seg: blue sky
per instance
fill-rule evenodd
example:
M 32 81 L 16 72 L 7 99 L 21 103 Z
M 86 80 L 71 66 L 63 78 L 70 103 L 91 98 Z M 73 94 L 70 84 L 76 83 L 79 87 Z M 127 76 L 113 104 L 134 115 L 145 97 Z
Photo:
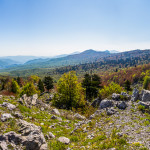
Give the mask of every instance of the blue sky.
M 146 49 L 150 48 L 150 0 L 0 0 L 0 56 L 13 55 L 32 55 L 51 56 L 60 54 L 71 53 L 75 51 L 82 51 L 87 49 L 104 50 L 117 50 L 122 51 L 136 49 Z

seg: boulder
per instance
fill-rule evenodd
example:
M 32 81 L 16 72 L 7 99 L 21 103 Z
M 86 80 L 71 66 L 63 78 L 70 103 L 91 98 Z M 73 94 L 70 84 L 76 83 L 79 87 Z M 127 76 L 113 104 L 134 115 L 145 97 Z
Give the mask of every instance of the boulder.
M 65 144 L 69 144 L 70 143 L 70 139 L 69 139 L 65 137 L 60 137 L 59 136 L 58 141 Z
M 47 150 L 47 144 L 43 134 L 41 131 L 41 128 L 33 124 L 32 124 L 20 119 L 18 125 L 20 126 L 20 130 L 19 131 L 24 138 L 25 138 L 22 144 L 26 147 L 27 150 Z
M 90 104 L 94 107 L 100 106 L 99 105 L 101 101 L 101 99 L 100 98 L 97 98 Z
M 131 101 L 137 101 L 139 97 L 139 90 L 135 88 L 133 91 L 131 98 Z
M 77 113 L 73 116 L 77 119 L 82 120 L 86 119 L 86 117 L 81 115 Z
M 120 100 L 120 94 L 113 93 L 112 95 L 112 99 L 118 101 Z
M 13 118 L 13 116 L 12 115 L 8 113 L 5 113 L 1 115 L 1 121 L 5 122 L 6 121 L 11 118 Z
M 39 103 L 38 98 L 38 94 L 34 94 L 33 96 L 27 97 L 27 96 L 25 93 L 18 101 L 19 103 L 23 105 L 23 104 L 28 107 L 30 108 L 33 104 L 33 106 L 36 105 L 37 105 L 38 101 Z
M 53 109 L 51 112 L 52 114 L 60 116 L 60 111 L 59 113 L 58 109 Z
M 142 90 L 142 94 L 141 92 L 142 97 L 142 101 L 145 102 L 150 101 L 150 91 L 148 90 Z
M 120 109 L 126 109 L 127 105 L 124 101 L 117 103 L 117 105 L 116 106 Z
M 21 127 L 22 128 L 18 131 L 22 134 L 18 134 L 12 131 L 0 136 L 0 148 L 5 149 L 3 150 L 8 150 L 7 143 L 13 145 L 14 149 L 18 149 L 35 150 L 47 150 L 47 144 L 45 140 L 44 136 L 39 127 L 35 125 L 22 120 L 19 120 L 18 126 L 19 124 Z M 22 146 L 22 145 L 26 148 L 19 147 L 21 148 L 17 148 L 18 145 Z
M 105 99 L 101 101 L 100 105 L 100 109 L 107 108 L 108 107 L 112 107 L 114 104 L 112 100 Z
M 2 106 L 5 107 L 6 107 L 10 110 L 14 110 L 16 107 L 16 106 L 10 103 L 4 102 L 3 102 Z

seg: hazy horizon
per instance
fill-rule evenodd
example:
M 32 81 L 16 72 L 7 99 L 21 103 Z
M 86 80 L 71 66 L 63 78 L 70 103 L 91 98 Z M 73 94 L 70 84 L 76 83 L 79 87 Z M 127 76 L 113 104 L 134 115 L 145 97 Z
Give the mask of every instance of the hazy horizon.
M 126 51 L 138 49 L 148 49 L 150 46 L 150 29 L 149 31 L 150 22 L 149 18 L 150 14 L 150 10 L 149 8 L 150 4 L 149 0 L 106 0 L 107 1 L 101 0 L 71 0 L 73 1 L 67 0 L 34 0 L 30 1 L 22 0 L 14 0 L 10 1 L 2 0 L 0 2 L 0 50 L 0 57 L 7 56 L 47 56 L 47 57 L 65 54 L 69 54 L 77 51 L 81 52 L 88 49 L 92 49 L 100 51 L 109 50 Z
M 54 57 L 60 56 L 63 55 L 61 56 L 66 55 L 72 55 L 77 53 L 81 53 L 87 50 L 83 50 L 81 51 L 75 51 L 70 53 L 66 53 L 55 55 L 47 56 L 49 55 L 3 55 L 5 56 L 0 55 L 1 58 L 6 57 L 38 57 L 42 58 L 43 56 L 43 58 Z M 100 51 L 98 52 L 102 51 L 100 52 L 105 51 L 111 51 L 109 52 L 114 51 L 115 51 L 119 53 L 120 52 L 132 51 L 137 50 L 149 50 L 147 49 L 141 49 L 127 50 L 123 51 L 111 50 L 101 50 L 87 49 L 88 50 Z

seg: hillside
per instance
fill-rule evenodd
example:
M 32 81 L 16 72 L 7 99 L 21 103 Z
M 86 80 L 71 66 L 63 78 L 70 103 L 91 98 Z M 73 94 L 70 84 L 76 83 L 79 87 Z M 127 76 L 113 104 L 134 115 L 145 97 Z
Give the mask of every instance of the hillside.
M 118 59 L 115 60 L 116 56 L 109 57 L 102 62 L 88 63 L 80 65 L 63 67 L 52 69 L 50 75 L 61 79 L 51 82 L 49 77 L 45 81 L 47 75 L 44 68 L 43 68 L 44 79 L 37 77 L 35 73 L 42 71 L 37 69 L 36 69 L 32 76 L 23 78 L 15 78 L 8 76 L 0 76 L 0 145 L 0 149 L 4 149 L 51 150 L 66 150 L 70 149 L 75 150 L 79 149 L 96 150 L 109 150 L 113 149 L 120 150 L 146 150 L 150 149 L 149 141 L 150 117 L 150 64 L 137 65 L 139 64 L 148 62 L 148 56 L 146 60 L 147 52 L 146 50 L 141 56 L 141 51 L 136 51 L 135 59 L 132 57 L 135 52 L 124 53 L 118 55 Z M 88 51 L 81 55 L 94 55 L 96 56 L 94 51 Z M 82 76 L 89 72 L 88 78 Z M 28 70 L 23 73 L 30 74 L 30 70 Z M 93 74 L 98 72 L 99 78 Z M 68 72 L 75 69 L 78 72 Z M 49 83 L 51 88 L 48 91 Z M 41 88 L 40 84 L 43 84 L 43 88 Z
M 142 112 L 139 106 L 145 105 L 149 107 L 149 104 L 142 102 L 145 99 L 141 99 L 141 102 L 131 101 L 131 99 L 125 101 L 114 99 L 113 100 L 104 100 L 100 102 L 100 106 L 96 109 L 90 110 L 85 114 L 85 116 L 75 112 L 62 109 L 57 109 L 51 106 L 51 103 L 46 103 L 50 96 L 48 93 L 40 97 L 36 95 L 29 97 L 24 96 L 18 99 L 13 96 L 1 96 L 0 101 L 0 112 L 1 116 L 0 120 L 0 149 L 11 149 L 46 150 L 63 150 L 70 149 L 74 150 L 81 149 L 94 150 L 92 149 L 99 150 L 113 149 L 124 150 L 147 150 L 150 148 L 149 143 L 149 128 L 150 124 L 149 119 L 150 119 L 148 114 Z M 136 97 L 135 93 L 133 93 L 132 99 Z M 103 104 L 108 101 L 109 105 Z

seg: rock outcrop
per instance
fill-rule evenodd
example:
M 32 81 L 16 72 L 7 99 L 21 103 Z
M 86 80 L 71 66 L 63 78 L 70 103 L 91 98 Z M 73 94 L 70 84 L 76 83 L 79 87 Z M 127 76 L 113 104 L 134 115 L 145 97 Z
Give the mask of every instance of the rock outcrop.
M 20 119 L 18 123 L 18 126 L 20 126 L 19 133 L 21 134 L 18 134 L 12 131 L 4 134 L 5 135 L 0 135 L 0 145 L 2 149 L 7 150 L 9 144 L 13 145 L 15 149 L 18 145 L 20 148 L 18 149 L 24 149 L 20 147 L 25 147 L 26 150 L 47 150 L 47 144 L 43 134 L 41 131 L 40 127 L 36 126 L 37 125 L 32 124 Z

